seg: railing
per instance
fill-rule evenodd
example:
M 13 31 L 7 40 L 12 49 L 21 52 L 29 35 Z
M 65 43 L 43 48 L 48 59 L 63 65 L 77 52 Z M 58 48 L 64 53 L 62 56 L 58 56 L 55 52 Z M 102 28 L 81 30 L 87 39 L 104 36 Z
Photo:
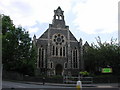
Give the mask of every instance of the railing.
M 82 83 L 88 84 L 92 84 L 93 82 L 93 77 L 78 77 L 68 76 L 64 76 L 63 79 L 63 83 L 73 84 L 77 84 L 75 83 L 79 80 L 83 82 Z

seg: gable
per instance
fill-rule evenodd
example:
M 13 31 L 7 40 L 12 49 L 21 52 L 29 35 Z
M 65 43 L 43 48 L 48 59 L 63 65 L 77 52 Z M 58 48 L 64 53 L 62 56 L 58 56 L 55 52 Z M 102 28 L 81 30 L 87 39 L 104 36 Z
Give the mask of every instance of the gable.
M 48 39 L 48 28 L 38 39 L 42 38 L 47 39 Z
M 74 41 L 78 41 L 77 40 L 71 32 L 72 31 L 68 31 L 70 32 L 70 40 Z

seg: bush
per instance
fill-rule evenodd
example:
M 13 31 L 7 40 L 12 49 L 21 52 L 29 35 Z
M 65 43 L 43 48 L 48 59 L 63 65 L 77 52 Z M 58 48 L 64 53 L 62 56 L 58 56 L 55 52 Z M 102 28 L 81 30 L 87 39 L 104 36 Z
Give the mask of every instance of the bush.
M 89 76 L 90 75 L 89 72 L 85 71 L 81 71 L 79 74 L 83 76 Z

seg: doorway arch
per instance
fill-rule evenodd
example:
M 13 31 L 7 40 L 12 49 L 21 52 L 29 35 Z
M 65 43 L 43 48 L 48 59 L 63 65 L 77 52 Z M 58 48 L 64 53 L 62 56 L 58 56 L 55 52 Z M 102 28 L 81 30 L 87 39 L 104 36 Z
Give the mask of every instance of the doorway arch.
M 61 64 L 57 64 L 55 68 L 56 75 L 62 75 L 63 69 L 63 68 Z

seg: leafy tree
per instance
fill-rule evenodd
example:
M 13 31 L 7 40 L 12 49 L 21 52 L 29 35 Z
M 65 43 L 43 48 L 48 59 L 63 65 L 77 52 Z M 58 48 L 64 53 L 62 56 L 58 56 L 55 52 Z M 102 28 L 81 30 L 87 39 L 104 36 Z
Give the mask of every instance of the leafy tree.
M 4 69 L 8 71 L 15 71 L 25 74 L 33 75 L 34 74 L 35 62 L 36 59 L 34 58 L 37 57 L 33 54 L 35 53 L 34 48 L 32 48 L 32 44 L 30 36 L 29 38 L 29 34 L 26 30 L 21 27 L 16 28 L 9 16 L 7 16 L 3 15 L 2 18 L 2 54 Z
M 113 70 L 113 74 L 117 75 L 120 73 L 118 72 L 120 68 L 120 59 L 119 54 L 120 52 L 119 47 L 117 42 L 116 44 L 116 40 L 111 39 L 111 42 L 109 43 L 106 42 L 102 43 L 100 37 L 99 37 L 95 40 L 97 40 L 97 44 L 99 45 L 92 44 L 87 50 L 88 51 L 84 53 L 85 66 L 86 70 L 90 72 L 95 74 L 100 73 L 101 73 L 101 68 L 107 67 L 111 67 Z

